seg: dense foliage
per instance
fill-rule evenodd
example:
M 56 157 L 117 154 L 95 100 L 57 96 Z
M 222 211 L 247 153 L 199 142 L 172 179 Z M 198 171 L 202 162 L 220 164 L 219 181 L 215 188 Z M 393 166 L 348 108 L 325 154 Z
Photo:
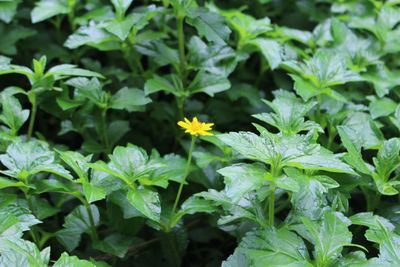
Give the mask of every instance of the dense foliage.
M 177 0 L 148 1 L 118 0 L 0 0 L 0 173 L 0 267 L 43 266 L 221 266 L 225 267 L 306 266 L 324 267 L 337 266 L 400 266 L 400 179 L 400 56 L 400 1 L 356 0 L 231 0 L 227 1 Z

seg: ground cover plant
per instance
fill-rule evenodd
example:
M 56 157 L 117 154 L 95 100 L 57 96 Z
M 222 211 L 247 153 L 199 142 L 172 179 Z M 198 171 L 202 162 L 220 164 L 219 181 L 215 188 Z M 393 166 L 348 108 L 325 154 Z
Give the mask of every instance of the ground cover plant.
M 356 0 L 253 0 L 207 1 L 197 0 L 0 0 L 0 266 L 10 267 L 35 266 L 99 266 L 208 266 L 239 267 L 292 266 L 329 267 L 400 266 L 400 179 L 400 25 L 400 1 Z

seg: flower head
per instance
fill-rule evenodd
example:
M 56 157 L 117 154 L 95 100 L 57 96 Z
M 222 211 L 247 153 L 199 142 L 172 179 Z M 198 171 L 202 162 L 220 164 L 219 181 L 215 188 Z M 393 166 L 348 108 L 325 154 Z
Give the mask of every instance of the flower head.
M 198 121 L 197 117 L 194 117 L 191 122 L 186 118 L 184 118 L 184 121 L 179 121 L 177 124 L 184 129 L 185 129 L 185 133 L 190 133 L 191 135 L 198 136 L 198 135 L 205 136 L 212 136 L 213 134 L 209 132 L 214 124 L 215 123 L 206 123 Z

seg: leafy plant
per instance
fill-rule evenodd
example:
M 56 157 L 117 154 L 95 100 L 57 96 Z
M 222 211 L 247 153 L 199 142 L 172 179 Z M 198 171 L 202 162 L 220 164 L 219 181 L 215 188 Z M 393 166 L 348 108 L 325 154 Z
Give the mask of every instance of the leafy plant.
M 306 266 L 325 267 L 348 266 L 400 266 L 399 219 L 400 114 L 399 45 L 400 2 L 375 0 L 287 1 L 257 0 L 253 1 L 141 0 L 46 0 L 24 1 L 0 0 L 0 221 L 0 266 L 190 266 L 250 267 L 255 266 Z

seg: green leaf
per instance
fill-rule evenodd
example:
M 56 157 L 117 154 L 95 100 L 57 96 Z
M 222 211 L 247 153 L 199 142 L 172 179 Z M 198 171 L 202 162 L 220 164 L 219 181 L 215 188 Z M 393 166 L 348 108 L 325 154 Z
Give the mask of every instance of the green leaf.
M 3 38 L 4 38 L 2 42 L 0 44 L 0 53 L 2 53 L 8 55 L 15 55 L 17 54 L 17 50 L 16 45 L 19 41 L 29 37 L 35 34 L 36 32 L 35 30 L 18 25 L 8 25 L 7 27 L 2 24 L 0 26 L 0 33 Z M 1 1 L 0 4 L 0 20 L 1 18 L 1 6 L 5 4 Z
M 22 206 L 17 203 L 9 203 L 4 207 L 0 207 L 0 216 L 2 223 L 0 227 L 0 240 L 4 238 L 17 238 L 22 237 L 23 233 L 24 232 L 29 230 L 31 226 L 41 223 L 42 222 L 32 215 L 31 211 L 25 207 Z
M 109 93 L 103 90 L 102 85 L 98 79 L 96 78 L 89 79 L 80 77 L 79 78 L 75 78 L 69 79 L 66 83 L 66 84 L 75 88 L 79 94 L 87 98 L 99 107 L 104 108 L 108 105 L 110 97 Z
M 188 22 L 195 27 L 200 35 L 201 36 L 205 37 L 208 41 L 220 44 L 225 44 L 228 39 L 231 32 L 229 28 L 225 23 L 225 19 L 217 13 L 208 10 L 204 8 L 197 8 L 195 9 L 189 9 L 188 16 Z
M 215 75 L 228 76 L 235 68 L 239 59 L 234 50 L 227 45 L 219 44 L 207 44 L 198 37 L 194 35 L 190 40 L 188 46 L 189 51 L 188 56 L 188 61 L 192 68 L 199 70 L 203 69 L 207 72 Z
M 281 48 L 280 44 L 276 41 L 272 39 L 260 38 L 256 38 L 252 40 L 247 43 L 256 46 L 267 61 L 272 70 L 276 69 L 279 66 L 282 61 L 281 52 Z
M 109 236 L 108 236 L 103 240 L 99 243 L 95 244 L 96 249 L 100 250 L 107 253 L 110 253 L 119 257 L 119 258 L 123 258 L 126 254 L 128 251 L 129 247 L 132 243 L 133 239 L 128 236 L 123 235 L 119 234 L 113 234 Z
M 309 234 L 311 239 L 310 240 L 314 246 L 314 254 L 317 264 L 323 266 L 327 266 L 340 256 L 344 246 L 349 245 L 352 239 L 352 235 L 348 228 L 352 222 L 342 214 L 337 212 L 326 211 L 320 224 L 305 217 L 302 218 L 303 223 Z
M 47 144 L 37 141 L 31 141 L 29 142 L 13 142 L 7 149 L 6 154 L 0 155 L 0 160 L 4 166 L 6 166 L 8 170 L 2 171 L 0 172 L 4 174 L 25 181 L 30 176 L 42 172 L 52 173 L 68 179 L 73 179 L 69 172 L 60 165 L 54 162 L 54 153 L 48 149 Z
M 84 45 L 88 45 L 89 46 L 94 47 L 102 51 L 119 50 L 120 46 L 119 39 L 111 34 L 101 27 L 94 22 L 92 22 L 87 26 L 82 26 L 78 28 L 78 30 L 68 37 L 64 44 L 64 46 L 70 49 L 74 49 Z
M 358 225 L 362 225 L 370 228 L 366 231 L 365 236 L 369 241 L 379 244 L 379 258 L 372 258 L 370 261 L 372 262 L 371 266 L 377 266 L 373 264 L 375 264 L 379 264 L 383 266 L 395 266 L 400 264 L 400 257 L 399 253 L 400 243 L 400 236 L 394 232 L 394 225 L 386 219 L 380 216 L 374 215 L 371 213 L 360 213 L 355 215 L 350 218 L 354 224 Z
M 313 129 L 317 129 L 322 132 L 322 129 L 319 125 L 312 121 L 305 121 L 304 118 L 309 111 L 315 106 L 316 102 L 312 101 L 305 102 L 294 94 L 290 92 L 282 90 L 278 90 L 273 92 L 275 99 L 271 102 L 266 100 L 264 101 L 267 105 L 271 107 L 274 113 L 264 113 L 253 115 L 254 117 L 263 121 L 279 129 L 279 131 L 285 134 L 296 134 L 302 131 L 308 131 Z
M 130 144 L 129 143 L 126 147 L 118 146 L 115 148 L 112 155 L 109 155 L 110 161 L 108 164 L 100 161 L 90 165 L 93 168 L 100 171 L 105 172 L 118 178 L 130 184 L 132 184 L 134 181 L 144 177 L 149 177 L 153 171 L 158 168 L 163 166 L 159 161 L 151 159 L 147 154 L 145 150 L 137 146 Z
M 22 109 L 21 105 L 18 99 L 11 95 L 3 93 L 6 91 L 2 91 L 4 92 L 0 94 L 0 101 L 2 109 L 2 113 L 0 115 L 0 121 L 9 127 L 11 134 L 15 135 L 22 126 L 27 120 L 30 114 L 29 110 Z
M 373 96 L 369 97 L 366 97 L 370 100 L 369 109 L 373 120 L 374 119 L 381 117 L 385 117 L 390 115 L 396 111 L 397 105 L 394 101 L 390 99 L 385 97 L 380 99 Z
M 228 90 L 231 86 L 230 82 L 229 81 L 226 77 L 213 75 L 212 74 L 208 74 L 202 71 L 200 71 L 195 77 L 188 87 L 188 91 L 192 94 L 198 93 L 202 92 L 207 94 L 210 96 L 214 96 L 214 94 L 224 91 Z
M 85 182 L 83 184 L 83 192 L 88 202 L 90 203 L 101 200 L 106 198 L 106 192 L 104 188 L 100 186 L 94 185 L 93 183 Z
M 236 133 L 232 131 L 231 133 L 218 135 L 218 138 L 227 145 L 232 147 L 233 149 L 237 151 L 244 157 L 253 160 L 260 161 L 265 163 L 269 163 L 272 157 L 271 144 L 270 140 L 260 137 L 253 133 L 249 132 L 240 132 Z
M 342 124 L 347 126 L 350 129 L 349 136 L 354 143 L 363 148 L 368 149 L 375 149 L 379 148 L 383 141 L 384 137 L 377 122 L 372 119 L 370 115 L 362 112 L 350 112 L 347 116 L 346 120 Z
M 232 256 L 222 266 L 230 267 L 231 266 L 252 266 L 256 267 L 267 266 L 305 266 L 309 267 L 313 266 L 309 261 L 307 249 L 302 239 L 294 233 L 289 231 L 285 228 L 276 229 L 272 228 L 267 228 L 259 230 L 254 230 L 248 233 L 242 240 Z M 234 265 L 238 262 L 249 262 L 244 265 Z
M 47 267 L 50 259 L 50 246 L 40 251 L 35 244 L 29 241 L 17 238 L 7 238 L 5 239 L 0 239 L 0 249 L 1 253 L 0 260 L 0 265 L 3 266 L 13 267 L 28 266 Z
M 333 154 L 310 154 L 312 155 L 307 155 L 296 157 L 287 161 L 286 166 L 294 166 L 301 169 L 312 170 L 321 170 L 330 172 L 347 173 L 352 174 L 356 174 L 350 166 L 343 162 L 336 156 Z
M 353 142 L 350 138 L 351 129 L 349 127 L 345 126 L 338 126 L 337 129 L 342 141 L 342 143 L 347 150 L 349 152 L 344 156 L 344 160 L 358 171 L 365 174 L 371 174 L 371 169 L 364 161 L 361 154 L 360 147 L 353 143 Z
M 1 20 L 6 23 L 10 23 L 15 15 L 17 11 L 17 8 L 21 0 L 14 0 L 12 1 L 1 1 L 0 4 L 0 20 Z
M 53 267 L 69 267 L 73 266 L 86 267 L 96 267 L 96 265 L 86 260 L 82 260 L 75 256 L 69 256 L 68 253 L 64 252 L 60 255 L 62 256 L 54 263 Z
M 113 4 L 116 11 L 118 15 L 123 16 L 133 1 L 134 0 L 111 0 L 112 5 Z
M 382 64 L 378 64 L 368 72 L 362 74 L 362 77 L 368 82 L 373 84 L 376 93 L 380 98 L 388 94 L 392 89 L 400 84 L 400 80 L 399 76 L 400 72 L 395 70 L 390 70 Z
M 259 190 L 264 184 L 265 186 L 267 171 L 263 166 L 256 164 L 237 164 L 218 170 L 218 172 L 224 177 L 225 189 L 224 189 L 227 196 L 235 203 L 236 203 L 246 194 L 252 191 Z
M 124 109 L 130 112 L 141 110 L 143 106 L 151 102 L 150 98 L 146 97 L 144 91 L 134 88 L 130 88 L 124 87 L 115 93 L 112 97 L 110 101 L 110 107 L 114 109 Z
M 54 76 L 56 81 L 70 76 L 78 76 L 91 77 L 104 78 L 104 76 L 96 72 L 79 68 L 75 65 L 69 64 L 60 64 L 62 65 L 58 65 L 51 68 L 46 72 L 46 76 Z
M 174 94 L 176 96 L 181 96 L 185 95 L 182 83 L 179 77 L 175 75 L 170 75 L 166 78 L 158 76 L 159 75 L 154 75 L 154 78 L 151 79 L 146 82 L 144 89 L 145 94 L 147 95 L 155 93 L 161 91 L 165 91 L 165 92 Z
M 80 205 L 73 210 L 70 214 L 65 217 L 65 222 L 62 229 L 56 232 L 56 236 L 59 242 L 69 251 L 73 251 L 79 244 L 81 239 L 81 235 L 91 229 L 90 217 L 88 212 L 84 205 Z M 90 205 L 90 208 L 93 215 L 94 224 L 97 226 L 100 220 L 98 208 L 94 205 Z
M 36 23 L 47 19 L 57 15 L 63 14 L 67 14 L 70 12 L 68 4 L 68 1 L 64 0 L 41 0 L 35 3 L 35 8 L 33 9 L 31 13 L 31 17 L 32 23 Z
M 139 187 L 136 191 L 129 191 L 127 196 L 128 200 L 131 204 L 133 206 L 139 211 L 146 217 L 152 220 L 157 222 L 160 220 L 161 208 L 158 193 L 155 192 L 143 187 Z

